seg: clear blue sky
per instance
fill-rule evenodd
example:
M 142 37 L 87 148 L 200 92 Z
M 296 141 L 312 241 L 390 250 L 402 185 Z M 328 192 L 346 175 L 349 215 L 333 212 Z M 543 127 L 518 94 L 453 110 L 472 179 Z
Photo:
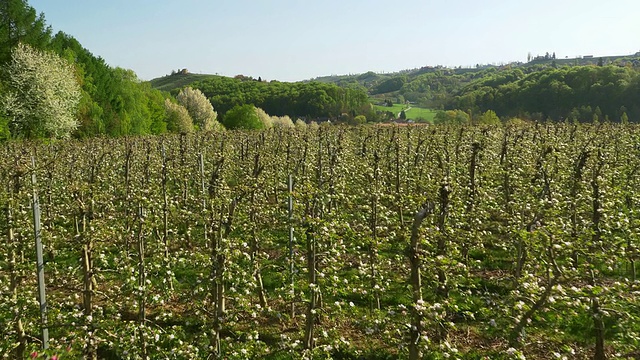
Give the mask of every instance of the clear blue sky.
M 173 69 L 186 68 L 193 72 L 232 76 L 242 74 L 270 80 L 293 81 L 334 74 L 362 73 L 367 71 L 390 72 L 430 65 L 459 66 L 516 61 L 525 61 L 530 51 L 533 55 L 556 52 L 558 58 L 592 55 L 598 56 L 631 54 L 640 51 L 640 0 L 537 0 L 533 1 L 499 0 L 251 0 L 29 0 L 37 12 L 44 12 L 47 22 L 56 31 L 63 31 L 73 36 L 95 55 L 103 57 L 110 65 L 134 70 L 141 79 L 147 80 L 168 74 Z

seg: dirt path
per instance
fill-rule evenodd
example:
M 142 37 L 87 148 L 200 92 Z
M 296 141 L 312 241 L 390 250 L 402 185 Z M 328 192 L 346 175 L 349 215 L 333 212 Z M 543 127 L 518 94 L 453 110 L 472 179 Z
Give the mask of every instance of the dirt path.
M 403 110 L 405 113 L 406 116 L 406 112 L 410 110 L 412 108 L 410 107 L 407 108 Z M 400 118 L 400 115 L 402 111 L 397 114 L 397 118 Z

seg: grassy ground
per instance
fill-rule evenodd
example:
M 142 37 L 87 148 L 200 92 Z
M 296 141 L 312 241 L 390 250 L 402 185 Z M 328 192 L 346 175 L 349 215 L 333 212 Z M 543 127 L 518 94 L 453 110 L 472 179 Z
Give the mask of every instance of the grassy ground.
M 423 108 L 412 106 L 410 109 L 405 112 L 408 119 L 423 119 L 431 123 L 432 123 L 434 118 L 436 114 L 435 110 Z
M 409 119 L 418 120 L 422 119 L 426 121 L 432 123 L 435 116 L 436 111 L 431 109 L 423 108 L 412 105 L 411 106 L 402 104 L 393 104 L 392 107 L 383 106 L 379 105 L 374 105 L 375 110 L 380 111 L 388 111 L 392 112 L 397 115 L 404 109 L 408 120 Z
M 379 105 L 374 105 L 375 110 L 382 111 L 388 111 L 392 112 L 397 115 L 398 113 L 407 108 L 407 106 L 403 104 L 394 104 L 391 107 Z

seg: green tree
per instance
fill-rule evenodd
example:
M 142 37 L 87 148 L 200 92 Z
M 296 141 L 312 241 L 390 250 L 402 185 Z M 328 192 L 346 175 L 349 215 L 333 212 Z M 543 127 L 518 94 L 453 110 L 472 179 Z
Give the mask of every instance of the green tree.
M 10 139 L 11 136 L 9 128 L 9 119 L 5 118 L 1 113 L 0 116 L 0 141 L 4 141 Z
M 623 124 L 627 124 L 629 123 L 629 119 L 627 113 L 625 112 L 623 112 L 621 117 L 621 121 Z
M 480 116 L 477 121 L 478 124 L 497 125 L 501 123 L 500 119 L 493 110 L 488 110 Z
M 210 102 L 202 92 L 198 89 L 192 89 L 191 87 L 183 88 L 176 97 L 178 103 L 185 107 L 189 113 L 197 129 L 208 131 L 219 127 L 217 120 L 217 114 L 214 110 Z
M 6 115 L 2 109 L 2 107 L 0 104 L 0 141 L 7 140 L 11 137 L 10 132 L 9 123 L 9 119 Z M 5 92 L 2 82 L 0 80 L 0 99 L 2 99 Z
M 11 60 L 6 69 L 7 75 L 7 93 L 2 97 L 1 106 L 5 115 L 9 120 L 12 135 L 28 138 L 49 137 L 69 137 L 74 130 L 79 126 L 75 117 L 81 94 L 73 66 L 53 53 L 41 51 L 25 44 L 19 44 L 13 51 Z
M 186 108 L 179 104 L 174 103 L 169 99 L 165 99 L 166 121 L 167 126 L 167 130 L 171 132 L 182 133 L 186 133 L 193 132 L 194 128 L 192 120 Z
M 107 131 L 113 135 L 139 135 L 151 133 L 152 120 L 148 107 L 145 91 L 146 84 L 140 82 L 135 73 L 131 70 L 120 68 L 118 67 L 110 71 L 111 79 L 111 94 L 104 94 L 110 97 L 111 112 L 110 126 L 107 126 Z
M 470 122 L 469 115 L 461 110 L 449 110 L 447 111 L 441 111 L 437 112 L 434 118 L 434 124 L 466 124 Z
M 75 64 L 77 77 L 82 87 L 82 98 L 78 112 L 79 128 L 75 134 L 82 137 L 103 134 L 114 136 L 141 134 L 158 134 L 166 131 L 164 99 L 165 95 L 158 90 L 151 88 L 150 84 L 140 80 L 133 71 L 120 68 L 113 68 L 107 65 L 103 59 L 95 56 L 81 45 L 75 38 L 62 32 L 58 32 L 51 41 L 50 48 L 62 57 Z
M 398 76 L 384 81 L 379 84 L 376 88 L 372 90 L 372 94 L 379 94 L 392 92 L 400 90 L 407 81 L 407 76 Z
M 349 122 L 350 125 L 361 125 L 365 124 L 367 120 L 365 116 L 363 115 L 357 115 L 350 121 Z
M 226 113 L 223 119 L 223 125 L 228 129 L 262 129 L 266 126 L 261 122 L 254 105 L 246 104 L 244 105 L 237 105 Z
M 406 115 L 405 110 L 402 110 L 399 115 L 399 119 L 405 120 L 406 119 Z
M 50 41 L 51 33 L 51 28 L 47 26 L 43 14 L 37 15 L 35 9 L 27 4 L 29 3 L 24 0 L 2 0 L 0 3 L 0 64 L 4 64 L 10 61 L 11 57 L 11 51 L 20 43 L 27 44 L 39 49 L 45 49 Z
M 318 117 L 337 117 L 342 113 L 356 111 L 369 103 L 367 94 L 364 88 L 356 86 L 340 87 L 334 84 L 316 82 L 294 83 L 243 81 L 239 79 L 217 76 L 191 84 L 192 88 L 197 88 L 202 91 L 222 117 L 232 108 L 237 105 L 250 104 L 263 109 L 270 115 L 279 116 L 289 115 L 292 119 L 302 116 L 313 118 Z
M 147 107 L 149 111 L 152 121 L 150 130 L 152 134 L 160 134 L 164 133 L 168 131 L 167 127 L 166 118 L 165 99 L 160 91 L 148 88 L 150 90 L 146 93 L 147 97 Z

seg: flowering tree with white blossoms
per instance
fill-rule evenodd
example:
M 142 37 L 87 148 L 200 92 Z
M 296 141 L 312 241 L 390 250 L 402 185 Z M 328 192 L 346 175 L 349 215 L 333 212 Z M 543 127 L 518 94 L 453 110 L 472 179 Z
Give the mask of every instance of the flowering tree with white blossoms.
M 11 60 L 6 68 L 7 92 L 0 100 L 0 106 L 9 120 L 11 132 L 14 136 L 29 138 L 46 137 L 67 138 L 79 126 L 75 115 L 80 99 L 81 93 L 73 65 L 51 52 L 41 51 L 25 44 L 19 44 L 13 51 Z
M 189 115 L 188 110 L 183 106 L 179 104 L 173 103 L 170 99 L 165 99 L 165 110 L 166 114 L 167 130 L 172 132 L 185 133 L 193 132 L 193 128 L 194 128 L 192 119 Z
M 221 127 L 217 120 L 217 114 L 214 110 L 212 105 L 203 93 L 198 89 L 193 89 L 190 87 L 186 87 L 180 91 L 176 98 L 180 105 L 184 106 L 187 110 L 195 125 L 201 130 L 206 130 L 204 131 L 219 129 Z

